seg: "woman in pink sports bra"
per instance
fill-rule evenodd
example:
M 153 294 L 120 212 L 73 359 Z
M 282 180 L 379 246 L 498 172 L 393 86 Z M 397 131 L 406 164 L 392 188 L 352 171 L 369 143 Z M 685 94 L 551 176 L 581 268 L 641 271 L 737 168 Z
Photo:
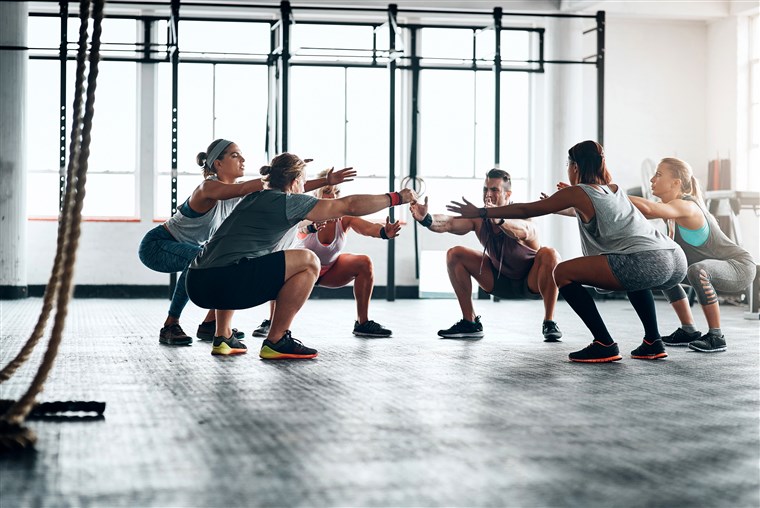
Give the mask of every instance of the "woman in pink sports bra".
M 349 228 L 364 236 L 389 240 L 397 236 L 401 227 L 399 222 L 391 223 L 387 217 L 385 225 L 374 223 L 359 217 L 344 217 L 326 222 L 303 224 L 299 226 L 296 248 L 303 248 L 313 251 L 321 261 L 320 275 L 315 285 L 331 288 L 342 288 L 354 280 L 354 293 L 357 309 L 357 319 L 354 324 L 353 335 L 360 337 L 389 337 L 393 332 L 374 321 L 368 319 L 369 302 L 374 288 L 374 270 L 370 257 L 364 254 L 343 253 Z M 339 185 L 329 185 L 313 191 L 316 197 L 322 199 L 334 199 L 340 196 Z M 253 333 L 257 336 L 268 331 L 269 320 L 265 320 Z M 328 171 L 322 171 L 318 177 L 326 175 Z

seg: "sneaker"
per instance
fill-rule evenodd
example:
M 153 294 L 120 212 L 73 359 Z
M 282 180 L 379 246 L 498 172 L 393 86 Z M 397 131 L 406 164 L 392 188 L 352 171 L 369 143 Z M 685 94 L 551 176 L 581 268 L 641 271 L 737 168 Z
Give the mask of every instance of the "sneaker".
M 644 339 L 641 345 L 631 352 L 631 357 L 635 359 L 653 360 L 667 357 L 668 355 L 665 351 L 663 341 L 660 339 L 655 340 L 651 343 Z
M 590 345 L 583 349 L 569 354 L 569 359 L 574 362 L 603 363 L 621 360 L 622 358 L 619 354 L 619 350 L 617 344 L 605 345 L 598 341 L 594 341 Z
M 544 320 L 542 327 L 542 333 L 544 337 L 544 342 L 556 342 L 562 337 L 562 333 L 555 322 L 551 320 Z
M 688 347 L 694 351 L 710 353 L 726 351 L 727 347 L 723 334 L 719 336 L 708 332 L 699 339 L 688 344 Z
M 661 337 L 663 342 L 666 346 L 674 346 L 678 347 L 683 346 L 687 346 L 691 342 L 696 340 L 700 338 L 701 334 L 697 331 L 692 333 L 684 331 L 680 326 L 676 331 L 669 335 Z
M 260 352 L 260 358 L 265 359 L 275 360 L 278 359 L 308 359 L 315 358 L 318 354 L 317 350 L 304 346 L 298 339 L 292 338 L 291 333 L 288 329 L 281 339 L 275 343 L 271 342 L 267 339 L 264 340 Z
M 271 322 L 269 319 L 265 319 L 252 333 L 253 336 L 260 337 L 267 337 L 268 335 L 271 324 Z
M 215 329 L 216 325 L 216 321 L 210 321 L 199 324 L 196 336 L 199 339 L 205 341 L 212 341 L 214 338 Z M 244 332 L 242 332 L 235 328 L 232 328 L 232 336 L 239 340 L 243 340 L 245 336 Z
M 461 320 L 448 329 L 438 331 L 438 335 L 445 338 L 482 338 L 484 335 L 482 323 L 480 321 L 480 316 L 476 316 L 475 321 L 471 322 L 464 319 Z
M 188 345 L 192 343 L 192 338 L 185 333 L 180 326 L 181 325 L 175 323 L 165 326 L 160 330 L 159 341 L 160 343 L 170 345 Z
M 228 338 L 217 336 L 213 338 L 211 354 L 214 355 L 223 355 L 242 354 L 247 353 L 247 347 L 234 336 L 234 334 Z
M 354 335 L 358 337 L 391 337 L 392 331 L 383 327 L 379 323 L 369 320 L 362 324 L 357 321 L 355 321 L 353 332 Z

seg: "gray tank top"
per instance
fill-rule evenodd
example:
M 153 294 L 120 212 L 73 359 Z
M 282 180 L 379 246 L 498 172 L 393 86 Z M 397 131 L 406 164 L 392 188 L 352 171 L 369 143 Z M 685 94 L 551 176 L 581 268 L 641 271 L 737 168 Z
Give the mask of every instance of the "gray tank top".
M 604 254 L 626 254 L 656 250 L 669 250 L 678 248 L 675 242 L 658 231 L 639 211 L 622 191 L 619 186 L 615 193 L 608 186 L 603 185 L 598 188 L 585 184 L 577 184 L 590 198 L 595 211 L 595 217 L 588 223 L 583 223 L 580 215 L 576 215 L 579 227 L 583 253 L 588 256 Z
M 674 238 L 677 244 L 681 246 L 686 256 L 688 266 L 706 259 L 734 260 L 751 264 L 754 263 L 752 256 L 744 249 L 735 243 L 721 230 L 717 221 L 711 214 L 707 213 L 704 207 L 700 206 L 707 223 L 709 230 L 708 238 L 701 246 L 694 246 L 685 241 L 681 235 L 678 227 L 675 228 L 675 233 Z M 691 195 L 683 195 L 682 200 L 697 202 Z
M 178 242 L 202 245 L 209 239 L 239 202 L 242 198 L 238 197 L 219 201 L 207 212 L 200 214 L 192 210 L 189 205 L 189 198 L 178 208 L 177 212 L 168 220 L 164 224 L 168 231 Z

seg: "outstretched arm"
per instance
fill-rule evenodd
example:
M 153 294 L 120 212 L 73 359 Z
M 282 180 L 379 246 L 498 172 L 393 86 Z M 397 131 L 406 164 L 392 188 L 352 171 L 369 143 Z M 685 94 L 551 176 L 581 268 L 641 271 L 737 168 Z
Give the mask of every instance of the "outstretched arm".
M 477 225 L 477 221 L 471 219 L 459 218 L 441 214 L 434 214 L 432 215 L 428 213 L 428 199 L 426 195 L 424 203 L 416 202 L 410 205 L 410 210 L 412 215 L 415 220 L 432 231 L 438 233 L 450 233 L 459 235 L 463 235 L 476 230 Z
M 631 201 L 647 219 L 654 219 L 659 218 L 667 220 L 672 219 L 686 219 L 700 212 L 688 202 L 681 199 L 676 199 L 668 203 L 659 203 L 651 201 L 641 197 L 633 196 L 628 196 Z
M 330 169 L 325 177 L 311 180 L 304 183 L 304 192 L 310 192 L 327 185 L 337 185 L 344 182 L 352 181 L 356 175 L 356 171 L 350 167 L 334 172 L 333 171 L 334 167 Z
M 582 190 L 573 186 L 561 190 L 545 199 L 528 203 L 519 203 L 497 207 L 480 208 L 463 198 L 464 203 L 452 202 L 446 207 L 450 212 L 459 213 L 462 217 L 469 217 L 519 219 L 541 216 L 557 212 L 572 207 L 576 208 L 588 206 L 593 217 L 593 208 L 588 198 Z
M 390 239 L 399 236 L 401 225 L 399 221 L 390 222 L 390 217 L 388 216 L 384 225 L 368 221 L 359 217 L 349 217 L 344 219 L 347 229 L 352 228 L 358 233 L 364 236 L 386 239 Z
M 361 216 L 370 214 L 388 207 L 412 202 L 417 198 L 416 194 L 411 189 L 402 189 L 400 192 L 375 195 L 352 195 L 337 199 L 320 199 L 316 205 L 305 217 L 312 221 L 322 221 L 339 218 L 343 216 Z

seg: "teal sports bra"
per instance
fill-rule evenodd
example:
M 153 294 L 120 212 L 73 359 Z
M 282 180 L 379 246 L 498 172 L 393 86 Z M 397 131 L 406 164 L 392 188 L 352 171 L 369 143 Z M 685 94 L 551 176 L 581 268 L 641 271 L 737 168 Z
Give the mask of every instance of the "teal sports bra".
M 705 220 L 704 224 L 701 228 L 694 230 L 688 229 L 681 226 L 677 225 L 680 234 L 684 241 L 690 245 L 697 247 L 703 245 L 707 240 L 710 233 L 710 229 L 707 220 Z

